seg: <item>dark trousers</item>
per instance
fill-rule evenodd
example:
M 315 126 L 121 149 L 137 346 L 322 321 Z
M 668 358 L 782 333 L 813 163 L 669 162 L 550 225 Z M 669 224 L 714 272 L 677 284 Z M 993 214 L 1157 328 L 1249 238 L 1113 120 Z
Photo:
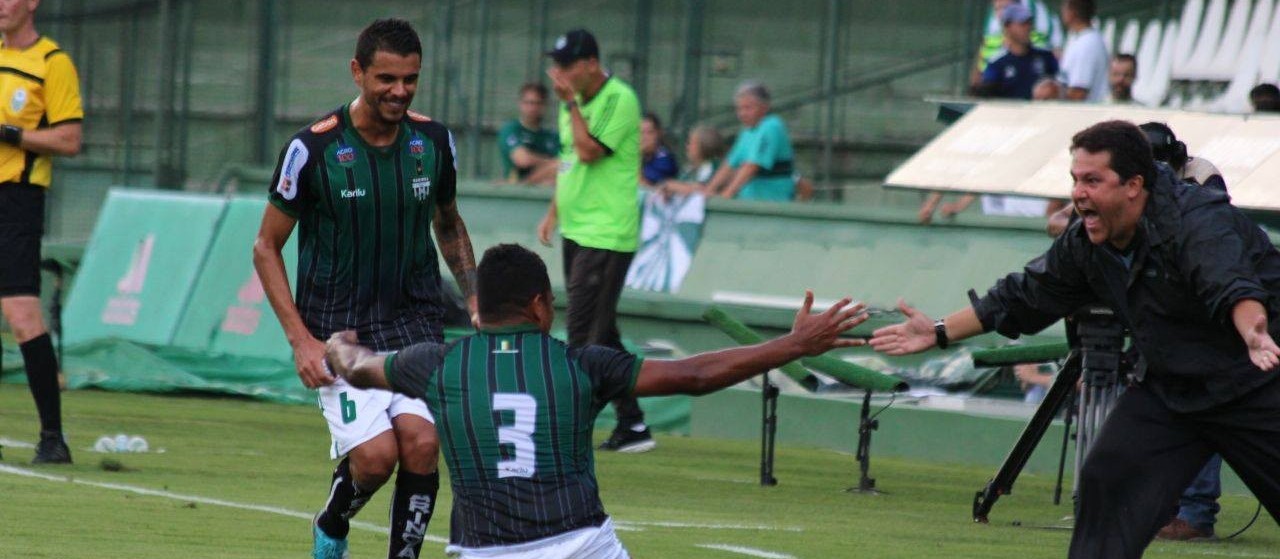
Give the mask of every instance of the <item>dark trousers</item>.
M 567 325 L 569 346 L 601 345 L 622 350 L 621 336 L 617 326 L 617 306 L 627 272 L 634 254 L 586 247 L 566 238 L 563 241 L 563 264 L 568 298 Z M 613 401 L 618 419 L 618 428 L 624 428 L 643 422 L 643 412 L 634 396 L 623 396 Z
M 1195 478 L 1211 455 L 1217 451 L 1238 474 L 1276 521 L 1280 523 L 1280 382 L 1271 382 L 1236 400 L 1205 411 L 1181 414 L 1171 411 L 1143 385 L 1131 388 L 1120 397 L 1104 424 L 1080 472 L 1079 509 L 1068 557 L 1084 559 L 1138 558 L 1160 528 L 1185 487 Z

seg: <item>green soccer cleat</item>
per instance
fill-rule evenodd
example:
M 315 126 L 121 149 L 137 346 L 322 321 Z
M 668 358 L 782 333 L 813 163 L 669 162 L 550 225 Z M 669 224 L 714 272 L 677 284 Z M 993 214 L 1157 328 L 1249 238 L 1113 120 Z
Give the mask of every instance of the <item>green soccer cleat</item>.
M 312 527 L 314 541 L 312 555 L 313 559 L 350 559 L 350 554 L 348 550 L 348 543 L 346 538 L 339 539 L 331 537 L 320 528 L 313 519 Z M 316 519 L 320 516 L 317 514 Z

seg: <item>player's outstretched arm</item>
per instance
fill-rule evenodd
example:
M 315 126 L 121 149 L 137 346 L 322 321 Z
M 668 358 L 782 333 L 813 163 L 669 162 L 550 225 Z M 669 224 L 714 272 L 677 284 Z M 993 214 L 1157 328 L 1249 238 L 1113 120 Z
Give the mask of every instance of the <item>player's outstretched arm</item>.
M 837 347 L 848 347 L 865 344 L 864 340 L 840 338 L 840 334 L 867 320 L 864 303 L 850 306 L 851 299 L 847 298 L 841 300 L 822 313 L 811 314 L 813 295 L 811 291 L 806 291 L 804 303 L 797 315 L 790 333 L 760 344 L 701 354 L 678 360 L 647 360 L 641 365 L 634 392 L 635 396 L 651 396 L 673 394 L 706 394 L 732 385 L 801 357 L 818 355 Z
M 332 373 L 345 379 L 353 386 L 360 388 L 377 388 L 391 390 L 385 374 L 386 361 L 390 356 L 376 354 L 371 350 L 359 345 L 355 331 L 348 330 L 334 333 L 326 343 L 325 360 Z

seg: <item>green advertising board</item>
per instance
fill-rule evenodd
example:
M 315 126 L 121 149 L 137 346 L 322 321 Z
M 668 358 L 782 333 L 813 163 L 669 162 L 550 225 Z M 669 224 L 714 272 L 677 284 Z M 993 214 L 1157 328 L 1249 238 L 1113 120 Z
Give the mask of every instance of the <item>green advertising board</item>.
M 266 202 L 259 198 L 232 198 L 227 204 L 223 219 L 208 251 L 203 271 L 196 282 L 195 287 L 173 340 L 175 346 L 237 356 L 273 358 L 289 361 L 292 357 L 290 347 L 275 315 L 268 302 L 252 262 L 252 249 L 261 221 Z M 296 233 L 285 246 L 283 255 L 288 273 L 293 278 L 296 265 Z
M 72 344 L 97 339 L 114 337 L 142 343 L 165 345 L 171 343 L 223 213 L 226 201 L 221 197 L 120 189 L 112 189 L 100 214 L 64 311 L 65 343 Z

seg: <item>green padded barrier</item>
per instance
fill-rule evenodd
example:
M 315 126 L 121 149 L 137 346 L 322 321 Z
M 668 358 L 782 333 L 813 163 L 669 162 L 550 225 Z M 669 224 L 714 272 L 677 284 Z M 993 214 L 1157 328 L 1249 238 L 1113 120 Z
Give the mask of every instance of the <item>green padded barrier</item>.
M 1025 363 L 1035 363 L 1055 361 L 1066 357 L 1070 349 L 1067 343 L 1063 342 L 1030 345 L 1017 345 L 973 351 L 973 361 L 976 366 L 983 367 L 1004 366 Z
M 203 271 L 199 278 L 173 340 L 175 346 L 247 357 L 273 358 L 288 361 L 292 359 L 292 352 L 278 321 L 266 298 L 252 263 L 252 247 L 259 228 L 266 202 L 260 197 L 230 199 L 218 231 L 210 247 Z M 283 256 L 290 278 L 295 276 L 297 235 L 296 230 L 284 248 Z
M 138 342 L 163 345 L 170 343 L 204 262 L 205 256 L 227 202 L 222 197 L 163 193 L 152 191 L 113 189 L 109 194 L 89 242 L 74 285 L 68 297 L 64 314 L 65 341 L 68 345 L 96 339 L 112 337 Z

